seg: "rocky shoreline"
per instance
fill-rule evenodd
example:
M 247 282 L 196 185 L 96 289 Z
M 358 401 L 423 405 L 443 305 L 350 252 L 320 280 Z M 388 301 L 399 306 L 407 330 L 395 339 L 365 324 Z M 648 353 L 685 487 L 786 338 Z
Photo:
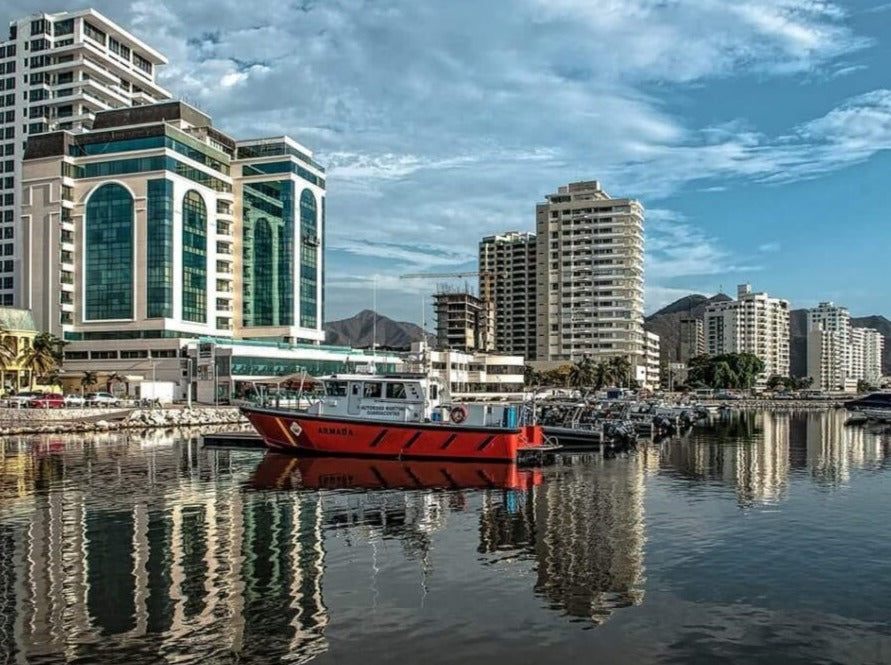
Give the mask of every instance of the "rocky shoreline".
M 200 407 L 193 408 L 119 409 L 67 409 L 51 410 L 29 409 L 0 409 L 0 436 L 22 434 L 63 433 L 76 433 L 133 429 L 172 428 L 217 425 L 236 425 L 243 429 L 249 427 L 248 421 L 242 416 L 236 407 Z

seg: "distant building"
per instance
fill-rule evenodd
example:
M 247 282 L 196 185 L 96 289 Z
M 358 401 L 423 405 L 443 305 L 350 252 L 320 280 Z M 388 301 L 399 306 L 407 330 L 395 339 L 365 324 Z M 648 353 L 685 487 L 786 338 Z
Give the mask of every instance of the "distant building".
M 491 303 L 465 292 L 439 292 L 434 295 L 434 310 L 436 318 L 437 347 L 442 350 L 451 349 L 463 351 L 495 351 L 494 338 L 494 313 Z
M 838 390 L 855 391 L 859 381 L 866 381 L 874 385 L 881 384 L 884 338 L 878 331 L 867 328 L 856 328 L 852 326 L 847 308 L 835 306 L 832 302 L 823 302 L 808 312 L 807 325 L 807 370 L 815 388 L 826 390 Z
M 480 296 L 490 298 L 494 308 L 494 347 L 497 352 L 522 356 L 529 360 L 535 359 L 536 349 L 536 237 L 534 233 L 513 231 L 484 237 L 479 244 Z
M 660 337 L 656 334 L 645 330 L 644 335 L 644 348 L 643 363 L 638 365 L 636 369 L 636 377 L 639 383 L 645 388 L 653 390 L 658 388 L 661 382 L 660 357 Z
M 428 373 L 439 378 L 444 385 L 448 385 L 453 400 L 463 396 L 481 397 L 487 394 L 502 396 L 506 395 L 523 396 L 525 381 L 525 359 L 521 356 L 507 355 L 495 353 L 474 353 L 455 350 L 431 350 L 425 347 L 424 342 L 414 342 L 411 353 L 404 367 L 406 371 Z
M 753 293 L 749 284 L 739 285 L 736 300 L 713 303 L 707 306 L 704 318 L 706 350 L 709 355 L 718 355 L 728 353 L 750 353 L 760 358 L 765 366 L 764 373 L 759 378 L 762 382 L 772 375 L 789 376 L 789 349 L 790 343 L 789 304 L 787 300 L 769 297 L 767 293 Z
M 641 365 L 644 353 L 643 315 L 643 208 L 638 201 L 626 198 L 614 199 L 605 192 L 596 180 L 561 186 L 536 207 L 537 270 L 536 360 L 540 362 L 574 362 L 588 354 L 597 360 L 619 356 L 627 358 L 632 366 Z
M 31 371 L 23 366 L 21 359 L 21 354 L 30 348 L 38 332 L 31 313 L 27 310 L 4 307 L 0 307 L 0 343 L 5 349 L 6 357 L 0 367 L 0 385 L 4 394 L 28 389 L 31 385 L 32 381 Z
M 703 320 L 696 318 L 686 318 L 680 320 L 679 327 L 678 362 L 684 363 L 688 363 L 690 359 L 705 354 L 706 350 L 704 327 Z
M 80 133 L 91 129 L 97 113 L 104 110 L 151 104 L 170 98 L 169 93 L 155 82 L 157 67 L 168 63 L 164 56 L 123 28 L 93 9 L 50 14 L 38 13 L 10 22 L 8 41 L 0 42 L 0 72 L 7 74 L 0 96 L 0 139 L 5 140 L 0 183 L 0 226 L 3 232 L 2 251 L 4 258 L 0 265 L 0 304 L 28 307 L 16 299 L 16 290 L 23 274 L 27 235 L 18 223 L 19 209 L 23 200 L 21 181 L 26 139 L 46 132 L 59 130 Z

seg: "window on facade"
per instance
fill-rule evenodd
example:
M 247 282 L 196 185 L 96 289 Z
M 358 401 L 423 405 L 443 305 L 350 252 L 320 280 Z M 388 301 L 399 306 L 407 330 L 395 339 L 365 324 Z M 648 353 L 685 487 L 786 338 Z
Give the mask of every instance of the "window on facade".
M 300 223 L 301 235 L 300 270 L 300 326 L 314 329 L 318 325 L 317 314 L 317 286 L 318 282 L 317 275 L 318 248 L 317 233 L 317 207 L 316 198 L 310 189 L 304 189 L 301 194 L 300 203 Z
M 106 34 L 100 30 L 91 25 L 90 23 L 85 21 L 84 24 L 84 34 L 89 38 L 103 45 L 107 44 L 106 43 Z
M 85 224 L 85 316 L 86 320 L 129 319 L 133 317 L 133 199 L 127 190 L 119 184 L 104 184 L 91 195 L 86 207 Z
M 202 323 L 207 323 L 207 212 L 205 204 L 198 192 L 191 190 L 185 196 L 183 202 L 183 263 L 182 316 L 183 320 Z
M 173 317 L 173 183 L 165 179 L 147 181 L 147 236 L 146 259 L 147 266 L 146 285 L 146 304 L 147 316 L 151 318 Z
M 150 76 L 152 73 L 152 65 L 149 61 L 138 54 L 133 52 L 133 63 L 141 70 Z
M 60 36 L 72 34 L 74 30 L 74 19 L 67 19 L 56 22 L 53 27 L 53 32 L 55 36 Z

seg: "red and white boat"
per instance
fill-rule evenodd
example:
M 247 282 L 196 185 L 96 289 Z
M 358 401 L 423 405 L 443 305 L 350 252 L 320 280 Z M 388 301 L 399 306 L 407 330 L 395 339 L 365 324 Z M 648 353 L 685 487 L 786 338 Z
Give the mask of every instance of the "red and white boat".
M 242 406 L 241 410 L 271 449 L 299 453 L 396 458 L 515 461 L 521 452 L 546 450 L 540 426 L 519 424 L 519 406 L 505 403 L 480 403 L 450 404 L 437 378 L 418 375 L 370 375 L 352 374 L 333 376 L 318 379 L 324 386 L 324 396 L 305 411 L 257 406 Z

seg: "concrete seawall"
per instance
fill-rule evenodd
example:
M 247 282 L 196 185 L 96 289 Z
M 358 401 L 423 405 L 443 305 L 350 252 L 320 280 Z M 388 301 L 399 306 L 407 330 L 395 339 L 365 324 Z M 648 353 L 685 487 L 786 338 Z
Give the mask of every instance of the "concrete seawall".
M 120 409 L 109 408 L 97 409 L 68 408 L 64 409 L 0 409 L 0 435 L 50 433 L 72 433 L 137 428 L 165 428 L 228 424 L 249 427 L 248 421 L 243 418 L 236 407 L 204 407 L 198 408 Z

